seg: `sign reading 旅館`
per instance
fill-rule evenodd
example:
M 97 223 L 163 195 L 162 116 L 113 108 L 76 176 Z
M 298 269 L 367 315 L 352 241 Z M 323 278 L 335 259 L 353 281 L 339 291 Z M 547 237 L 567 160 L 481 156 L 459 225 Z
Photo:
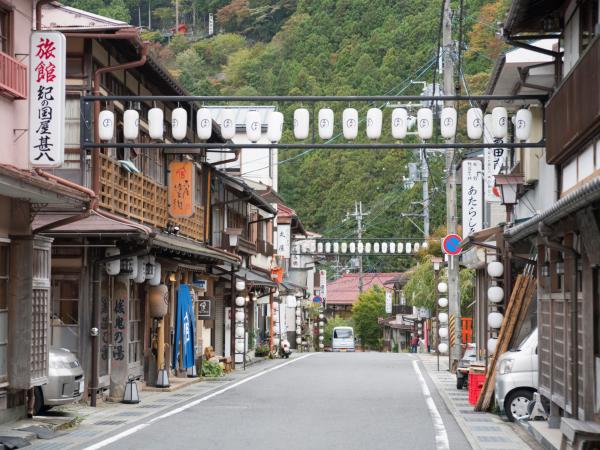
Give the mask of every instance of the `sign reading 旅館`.
M 61 166 L 64 160 L 64 132 L 65 98 L 66 46 L 65 36 L 59 32 L 36 32 L 32 32 L 30 47 L 30 65 L 29 69 L 30 77 L 29 105 L 30 109 L 29 140 L 30 163 L 35 167 L 44 167 L 49 168 Z

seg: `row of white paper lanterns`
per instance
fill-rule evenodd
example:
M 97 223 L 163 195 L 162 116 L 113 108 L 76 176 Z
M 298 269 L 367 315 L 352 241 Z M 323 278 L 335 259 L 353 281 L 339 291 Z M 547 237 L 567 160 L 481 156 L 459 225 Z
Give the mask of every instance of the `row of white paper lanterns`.
M 491 136 L 496 139 L 505 139 L 508 133 L 508 113 L 505 107 L 496 107 L 486 117 L 491 124 Z M 409 126 L 409 112 L 403 108 L 394 108 L 391 117 L 391 134 L 394 139 L 405 139 Z M 483 136 L 484 122 L 483 111 L 479 108 L 470 108 L 467 112 L 467 134 L 470 140 L 478 140 Z M 417 111 L 416 123 L 418 136 L 425 141 L 433 137 L 433 110 L 426 108 L 422 108 Z M 457 112 L 455 108 L 442 108 L 440 116 L 440 135 L 447 140 L 456 136 Z M 171 118 L 172 135 L 175 140 L 182 140 L 186 138 L 188 125 L 188 111 L 180 107 L 173 110 Z M 310 130 L 310 113 L 305 107 L 294 110 L 294 137 L 299 140 L 308 139 Z M 533 113 L 527 109 L 520 109 L 515 116 L 515 136 L 518 141 L 524 141 L 529 138 Z M 151 108 L 148 113 L 148 125 L 150 138 L 160 140 L 164 139 L 164 111 L 159 108 Z M 348 140 L 356 139 L 358 135 L 358 111 L 353 108 L 346 108 L 342 115 L 342 127 L 344 138 Z M 366 124 L 366 134 L 369 139 L 379 139 L 381 135 L 383 114 L 380 108 L 370 108 L 367 113 Z M 282 113 L 271 110 L 267 117 L 267 139 L 271 142 L 277 142 L 281 140 L 283 129 L 284 117 Z M 318 111 L 318 132 L 321 139 L 332 139 L 334 132 L 334 113 L 332 109 L 325 108 Z M 212 116 L 209 108 L 200 108 L 196 116 L 196 131 L 199 139 L 206 140 L 212 136 Z M 247 112 L 245 125 L 247 138 L 252 142 L 260 141 L 262 130 L 261 113 L 252 110 Z M 110 141 L 114 138 L 115 120 L 114 113 L 109 110 L 102 110 L 99 117 L 99 135 L 101 140 Z M 139 135 L 139 111 L 127 109 L 124 113 L 124 139 L 135 140 Z M 232 139 L 236 133 L 236 108 L 222 110 L 221 123 L 221 136 L 226 139 Z
M 446 326 L 439 327 L 438 332 L 439 337 L 443 339 L 448 338 L 449 332 L 447 325 L 449 318 L 448 313 L 444 312 L 438 312 L 438 319 L 439 323 Z M 447 283 L 442 281 L 438 283 L 437 288 L 438 292 L 443 294 L 448 291 L 448 287 Z M 440 297 L 438 300 L 438 306 L 441 308 L 446 308 L 448 305 L 448 299 L 445 297 Z M 446 353 L 448 350 L 448 344 L 445 342 L 440 342 L 438 345 L 438 351 L 441 353 Z
M 141 283 L 148 281 L 151 286 L 158 286 L 161 281 L 161 264 L 155 261 L 155 257 L 151 255 L 140 257 L 133 256 L 125 258 L 130 260 L 132 271 L 129 273 L 123 275 L 132 280 L 133 280 L 137 283 Z M 113 260 L 105 264 L 107 274 L 115 276 L 121 274 L 121 259 Z M 115 248 L 116 249 L 107 249 L 106 256 L 115 256 L 120 254 L 120 250 Z M 148 270 L 147 265 L 152 266 L 152 270 Z
M 418 243 L 398 243 L 376 242 L 372 244 L 369 242 L 365 243 L 361 242 L 356 243 L 351 241 L 350 243 L 344 242 L 340 243 L 336 242 L 328 242 L 324 243 L 320 242 L 317 245 L 317 253 L 346 253 L 348 252 L 352 254 L 357 253 L 384 253 L 398 254 L 407 253 L 407 254 L 416 253 L 422 248 L 428 248 L 428 242 Z

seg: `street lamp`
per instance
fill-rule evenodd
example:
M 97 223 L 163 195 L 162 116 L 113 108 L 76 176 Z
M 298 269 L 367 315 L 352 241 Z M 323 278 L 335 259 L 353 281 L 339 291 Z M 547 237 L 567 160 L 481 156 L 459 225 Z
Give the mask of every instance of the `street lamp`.
M 500 174 L 495 176 L 495 185 L 499 187 L 501 192 L 502 204 L 506 206 L 507 222 L 510 222 L 514 205 L 517 203 L 517 197 L 519 185 L 522 185 L 524 181 L 524 177 L 521 175 L 510 175 Z

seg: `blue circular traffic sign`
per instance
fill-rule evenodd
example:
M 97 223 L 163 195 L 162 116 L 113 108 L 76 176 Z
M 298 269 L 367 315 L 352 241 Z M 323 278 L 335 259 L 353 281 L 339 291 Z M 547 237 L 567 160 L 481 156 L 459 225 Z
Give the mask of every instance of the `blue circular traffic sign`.
M 442 248 L 445 253 L 451 255 L 456 255 L 460 254 L 462 250 L 460 246 L 462 239 L 459 235 L 455 234 L 450 234 L 443 238 L 442 243 Z

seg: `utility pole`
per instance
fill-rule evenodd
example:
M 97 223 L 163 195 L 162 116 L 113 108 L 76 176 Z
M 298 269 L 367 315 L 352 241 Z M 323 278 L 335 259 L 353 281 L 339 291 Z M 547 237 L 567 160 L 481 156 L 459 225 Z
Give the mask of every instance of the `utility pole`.
M 179 31 L 179 0 L 175 0 L 175 22 L 176 20 L 175 29 L 175 33 L 173 34 L 177 35 Z
M 429 200 L 429 188 L 428 184 L 429 172 L 428 164 L 426 158 L 426 150 L 421 148 L 420 152 L 422 183 L 423 211 L 423 221 L 424 225 L 423 228 L 424 238 L 427 239 L 429 238 L 430 230 Z
M 358 202 L 355 201 L 355 209 L 354 213 L 347 213 L 347 218 L 351 217 L 355 219 L 357 224 L 357 237 L 359 242 L 361 242 L 363 229 L 362 224 L 362 218 L 370 213 L 366 212 L 363 213 L 362 206 L 362 201 Z M 362 293 L 363 291 L 363 261 L 362 256 L 363 255 L 359 254 L 359 292 Z
M 448 285 L 449 313 L 455 317 L 455 334 L 454 345 L 450 349 L 450 359 L 453 365 L 461 358 L 461 321 L 459 275 L 459 266 L 455 256 L 449 255 L 448 268 Z M 451 11 L 450 0 L 445 0 L 442 29 L 443 67 L 443 90 L 445 95 L 452 95 L 455 89 L 454 80 L 454 65 L 452 57 L 454 50 L 454 42 L 452 38 Z M 446 153 L 446 167 L 447 181 L 446 185 L 447 207 L 447 229 L 449 235 L 457 233 L 456 176 L 456 166 L 454 161 L 455 149 L 448 149 Z M 443 106 L 450 107 L 455 107 L 454 102 L 448 102 Z M 453 143 L 454 137 L 446 142 Z

